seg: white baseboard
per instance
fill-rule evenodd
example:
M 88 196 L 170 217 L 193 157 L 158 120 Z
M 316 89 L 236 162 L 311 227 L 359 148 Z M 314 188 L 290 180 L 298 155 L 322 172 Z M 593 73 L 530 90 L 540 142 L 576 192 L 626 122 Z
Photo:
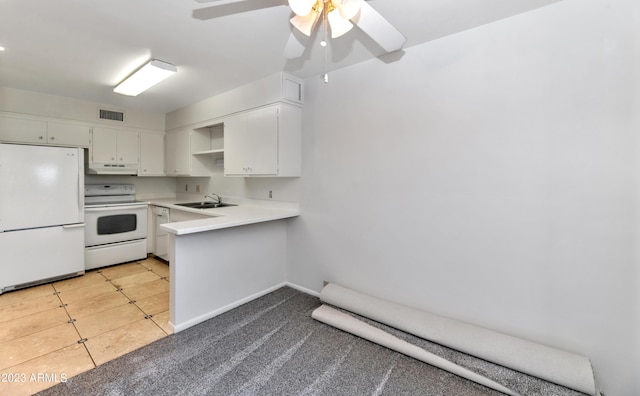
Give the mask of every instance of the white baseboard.
M 264 290 L 214 310 L 182 323 L 175 325 L 169 321 L 169 325 L 173 328 L 174 333 L 176 333 L 198 324 L 235 308 L 269 293 L 288 285 L 284 282 L 268 288 Z
M 286 286 L 287 286 L 302 292 L 316 297 L 320 297 L 320 293 L 315 291 L 290 282 L 285 282 Z

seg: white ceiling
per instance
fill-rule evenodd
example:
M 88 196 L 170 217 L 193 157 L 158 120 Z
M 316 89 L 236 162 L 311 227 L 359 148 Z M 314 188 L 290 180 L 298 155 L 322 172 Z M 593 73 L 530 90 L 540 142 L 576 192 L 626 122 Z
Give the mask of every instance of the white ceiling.
M 303 78 L 323 73 L 325 56 L 318 37 L 312 37 L 302 58 L 288 61 L 282 54 L 292 30 L 288 21 L 292 14 L 286 5 L 203 21 L 191 17 L 193 10 L 223 3 L 230 0 L 202 3 L 189 0 L 0 0 L 0 46 L 7 47 L 0 55 L 0 86 L 84 99 L 121 108 L 131 108 L 164 113 L 212 96 L 279 71 L 284 71 Z M 370 0 L 370 4 L 408 38 L 406 48 L 556 2 L 560 0 Z M 152 57 L 177 65 L 178 71 L 176 75 L 136 97 L 125 97 L 112 92 L 113 86 Z M 384 51 L 355 27 L 346 35 L 330 42 L 328 71 L 383 55 Z M 387 61 L 397 58 L 400 54 L 382 58 Z

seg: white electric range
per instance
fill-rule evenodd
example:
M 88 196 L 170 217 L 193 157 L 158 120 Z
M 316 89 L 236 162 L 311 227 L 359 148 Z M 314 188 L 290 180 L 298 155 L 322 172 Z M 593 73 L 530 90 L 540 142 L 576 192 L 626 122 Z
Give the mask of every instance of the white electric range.
M 130 184 L 86 184 L 85 189 L 85 270 L 142 259 L 147 256 L 147 203 L 135 201 L 135 186 Z

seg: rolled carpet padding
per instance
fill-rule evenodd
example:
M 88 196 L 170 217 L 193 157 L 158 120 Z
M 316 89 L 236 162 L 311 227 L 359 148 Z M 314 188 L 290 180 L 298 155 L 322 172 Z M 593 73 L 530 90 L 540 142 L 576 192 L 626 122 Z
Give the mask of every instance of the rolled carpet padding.
M 459 321 L 391 302 L 354 291 L 329 282 L 322 290 L 320 296 L 321 301 L 352 312 L 422 338 L 509 368 L 573 389 L 594 396 L 596 392 L 593 371 L 589 360 L 585 357 Z
M 490 388 L 512 396 L 519 396 L 519 394 L 492 380 L 460 366 L 456 364 L 396 337 L 389 333 L 368 324 L 347 314 L 339 311 L 326 305 L 323 305 L 312 312 L 312 318 L 357 336 L 419 360 Z

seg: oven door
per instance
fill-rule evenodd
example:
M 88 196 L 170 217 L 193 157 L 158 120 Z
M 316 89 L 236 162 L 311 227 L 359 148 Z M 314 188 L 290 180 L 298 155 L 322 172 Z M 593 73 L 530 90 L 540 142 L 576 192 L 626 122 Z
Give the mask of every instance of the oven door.
M 87 247 L 147 238 L 147 205 L 122 205 L 120 206 L 85 206 L 85 246 Z

